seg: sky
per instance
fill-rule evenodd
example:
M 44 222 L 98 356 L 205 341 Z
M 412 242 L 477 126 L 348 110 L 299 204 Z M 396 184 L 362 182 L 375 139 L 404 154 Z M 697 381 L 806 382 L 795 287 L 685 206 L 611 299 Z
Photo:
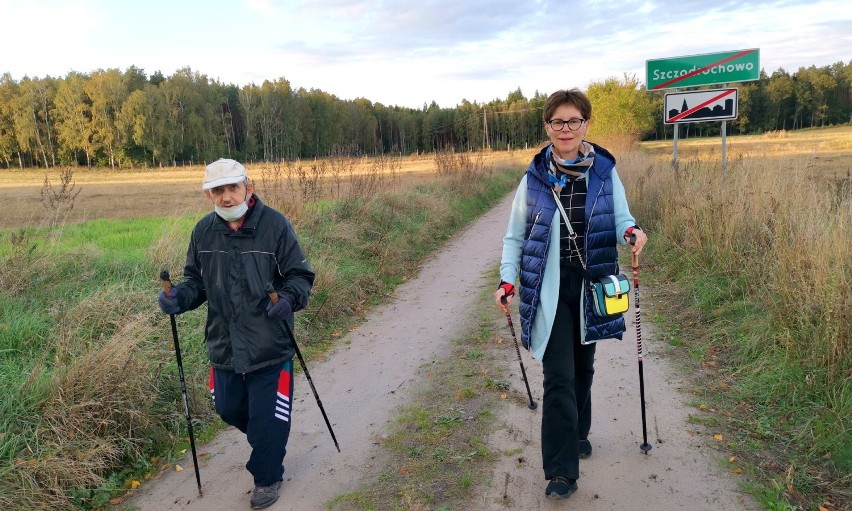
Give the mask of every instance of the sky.
M 770 74 L 781 67 L 791 73 L 802 67 L 852 61 L 852 4 L 848 0 L 736 1 L 674 0 L 249 0 L 0 0 L 0 74 L 9 72 L 14 80 L 30 77 L 64 77 L 70 72 L 136 66 L 150 75 L 159 69 L 166 77 L 187 66 L 217 81 L 240 86 L 285 78 L 293 88 L 320 89 L 343 99 L 366 98 L 375 103 L 420 108 L 433 102 L 450 109 L 464 100 L 481 103 L 504 98 L 519 88 L 526 97 L 572 87 L 587 88 L 590 83 L 632 75 L 644 84 L 646 60 L 755 48 L 760 49 L 760 67 Z

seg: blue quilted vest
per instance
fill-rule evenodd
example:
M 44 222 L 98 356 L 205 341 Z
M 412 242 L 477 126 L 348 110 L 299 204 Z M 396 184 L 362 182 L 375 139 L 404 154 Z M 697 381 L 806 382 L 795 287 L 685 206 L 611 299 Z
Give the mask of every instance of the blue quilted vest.
M 525 239 L 522 250 L 520 270 L 520 309 L 522 341 L 525 348 L 530 349 L 530 334 L 538 305 L 550 239 L 550 232 L 554 214 L 559 214 L 547 176 L 546 148 L 534 157 L 527 171 L 527 213 Z M 595 161 L 588 174 L 585 216 L 587 226 L 584 259 L 589 273 L 593 279 L 618 273 L 617 235 L 615 231 L 615 219 L 611 171 L 615 164 L 615 158 L 606 150 L 592 143 L 595 151 Z M 610 318 L 599 318 L 593 311 L 590 290 L 585 286 L 585 311 L 586 341 L 614 338 L 621 339 L 626 326 L 621 315 Z

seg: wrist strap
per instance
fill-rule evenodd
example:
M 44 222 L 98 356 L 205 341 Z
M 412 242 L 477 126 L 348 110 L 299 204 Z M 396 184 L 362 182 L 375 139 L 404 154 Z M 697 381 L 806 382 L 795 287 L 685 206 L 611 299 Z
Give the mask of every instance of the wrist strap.
M 503 282 L 501 280 L 500 286 L 499 284 L 498 289 L 502 288 L 504 291 L 504 296 L 508 297 L 509 296 L 513 296 L 515 293 L 515 287 L 511 283 Z

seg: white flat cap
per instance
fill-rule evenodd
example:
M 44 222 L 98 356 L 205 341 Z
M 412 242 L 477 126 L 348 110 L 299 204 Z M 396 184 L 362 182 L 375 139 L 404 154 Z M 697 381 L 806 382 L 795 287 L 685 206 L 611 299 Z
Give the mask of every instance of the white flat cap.
M 247 175 L 246 170 L 242 164 L 232 159 L 220 159 L 206 166 L 204 181 L 202 185 L 202 190 L 207 190 L 221 186 L 231 184 L 242 182 L 247 179 Z

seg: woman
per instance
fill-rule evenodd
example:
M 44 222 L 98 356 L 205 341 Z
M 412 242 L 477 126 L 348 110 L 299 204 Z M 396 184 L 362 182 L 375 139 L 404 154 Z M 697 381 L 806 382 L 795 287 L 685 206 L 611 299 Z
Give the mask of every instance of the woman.
M 605 149 L 584 140 L 592 114 L 589 98 L 577 89 L 556 91 L 545 101 L 543 117 L 550 144 L 534 157 L 516 192 L 504 241 L 500 272 L 501 282 L 493 297 L 503 312 L 515 293 L 514 283 L 520 279 L 520 306 L 522 341 L 543 364 L 544 390 L 542 413 L 542 452 L 545 477 L 549 482 L 545 493 L 549 499 L 565 499 L 576 491 L 579 474 L 579 458 L 589 458 L 592 449 L 588 437 L 591 424 L 591 396 L 595 342 L 607 338 L 621 338 L 626 325 L 621 315 L 601 317 L 595 314 L 586 281 L 619 273 L 616 244 L 632 242 L 632 252 L 637 256 L 648 239 L 630 214 L 623 186 L 615 169 L 615 158 Z M 571 231 L 565 223 L 564 216 L 569 219 Z M 557 206 L 557 196 L 564 212 Z

